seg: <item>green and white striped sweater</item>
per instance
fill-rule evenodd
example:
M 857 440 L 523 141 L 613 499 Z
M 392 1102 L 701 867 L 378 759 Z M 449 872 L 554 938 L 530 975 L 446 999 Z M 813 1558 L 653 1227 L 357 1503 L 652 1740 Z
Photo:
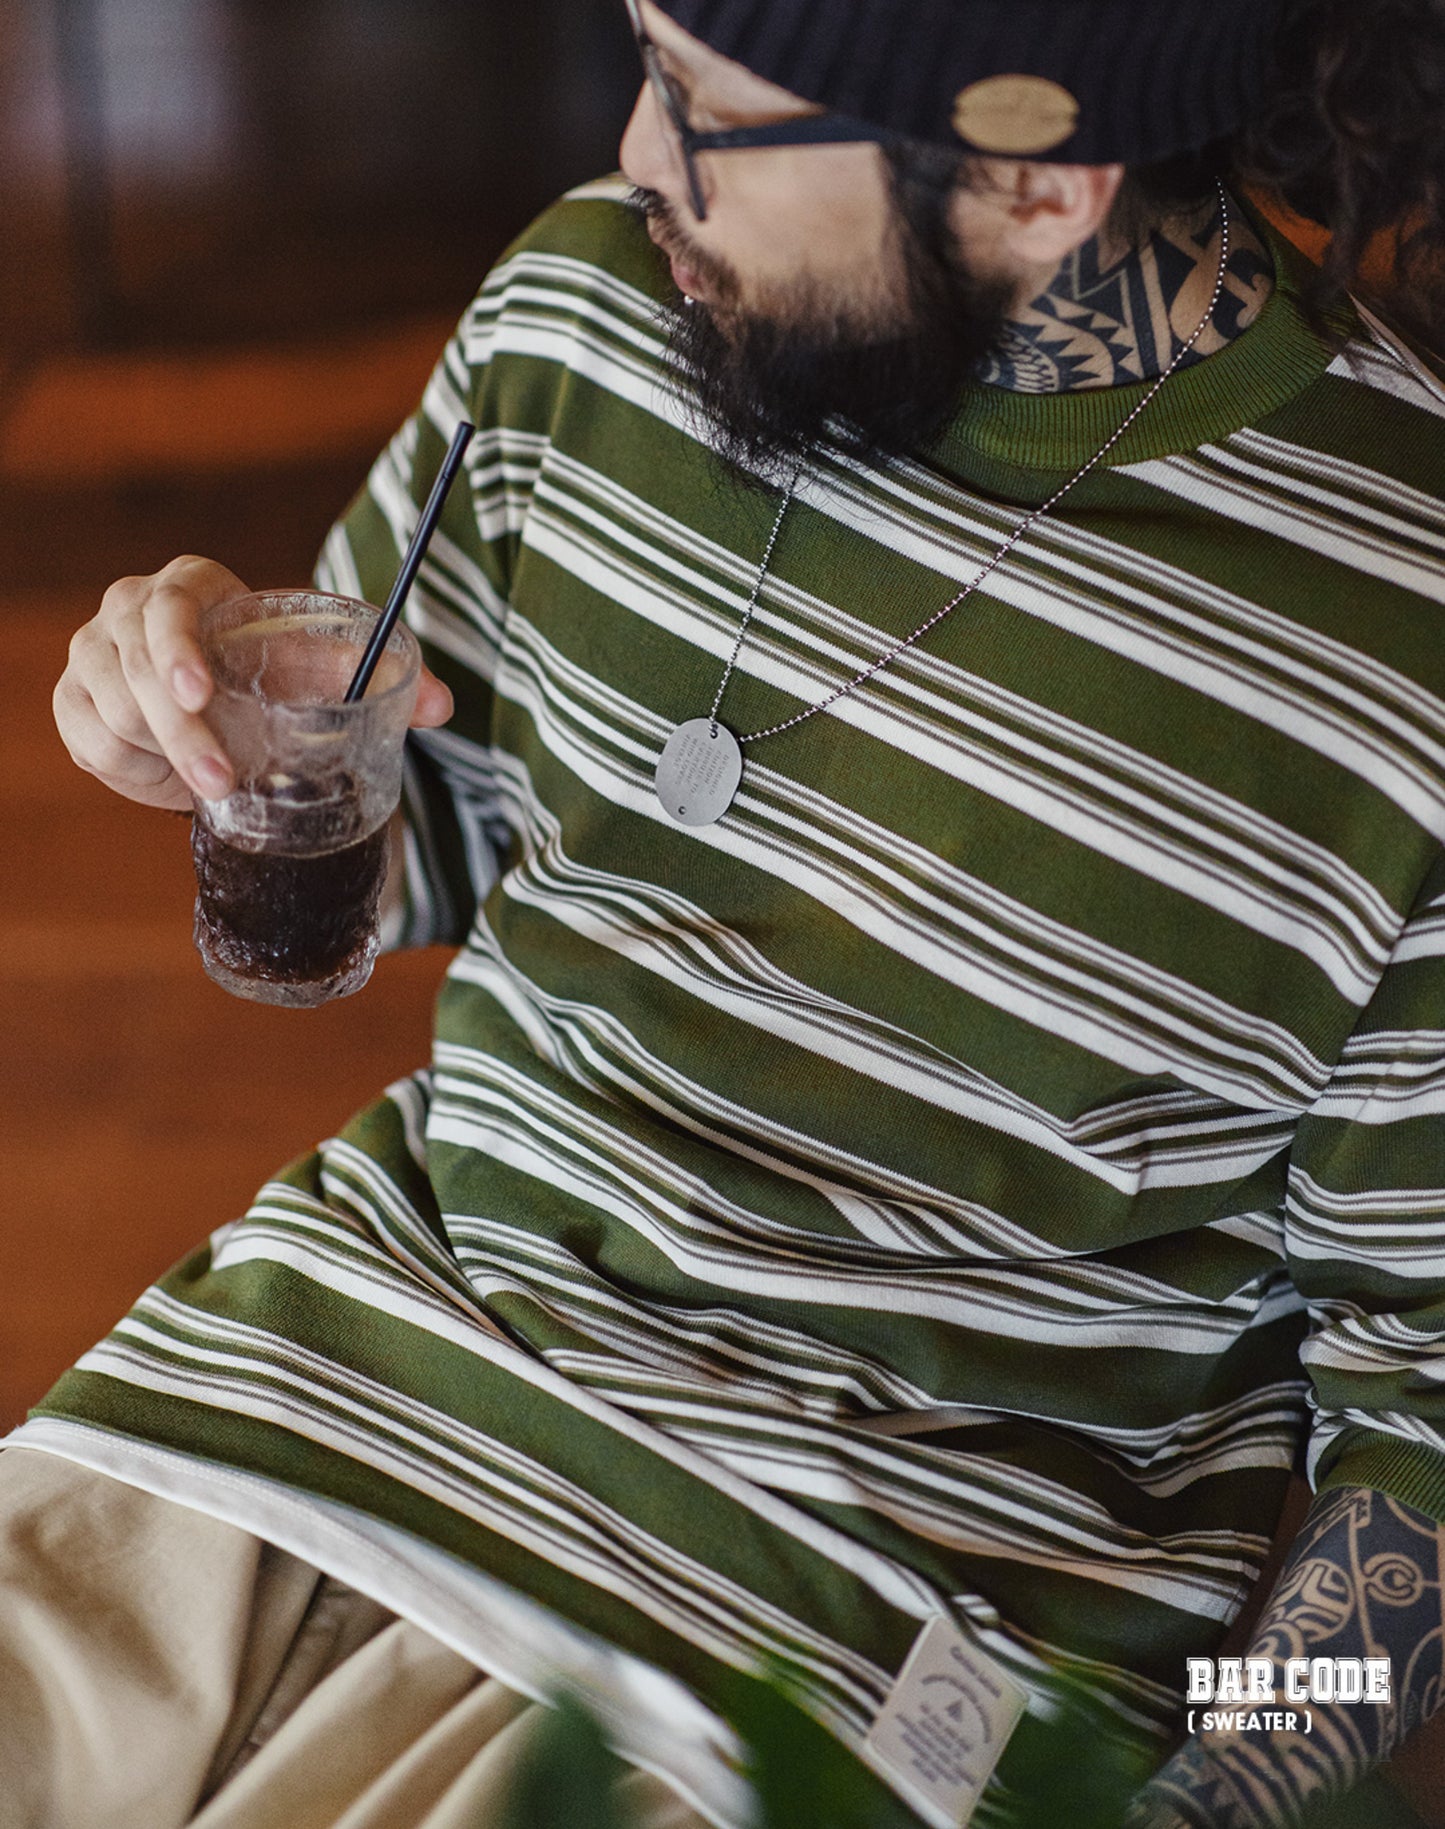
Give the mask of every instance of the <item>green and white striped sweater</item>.
M 1109 459 L 929 638 L 823 714 L 749 749 L 741 794 L 718 825 L 681 829 L 654 799 L 651 769 L 672 726 L 708 711 L 765 544 L 777 497 L 724 482 L 668 379 L 655 309 L 666 276 L 616 182 L 586 186 L 541 219 L 499 264 L 323 561 L 338 587 L 375 598 L 389 580 L 458 416 L 481 428 L 412 600 L 411 622 L 458 699 L 454 723 L 416 739 L 408 785 L 409 938 L 461 944 L 439 1001 L 434 1062 L 280 1177 L 70 1372 L 17 1437 L 231 1518 L 365 1587 L 532 1693 L 565 1671 L 606 1715 L 624 1751 L 663 1770 L 721 1824 L 745 1814 L 718 1705 L 728 1667 L 781 1662 L 821 1722 L 857 1748 L 924 1623 L 940 1613 L 1032 1689 L 1049 1667 L 1082 1673 L 1119 1724 L 1162 1749 L 1182 1710 L 1182 1657 L 1215 1649 L 1259 1570 L 1299 1447 L 1316 1482 L 1371 1485 L 1445 1518 L 1445 398 L 1389 341 L 1357 325 L 1342 351 L 1306 328 L 1293 256 L 1262 319 L 1240 342 L 1174 378 Z M 799 483 L 721 716 L 746 734 L 825 696 L 936 609 L 1121 420 L 1137 389 L 1048 398 L 979 390 L 933 449 L 881 469 L 820 456 Z

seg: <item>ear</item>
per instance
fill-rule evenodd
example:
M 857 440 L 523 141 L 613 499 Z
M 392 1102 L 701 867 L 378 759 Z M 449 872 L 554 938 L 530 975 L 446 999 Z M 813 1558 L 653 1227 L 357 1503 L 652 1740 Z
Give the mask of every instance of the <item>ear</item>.
M 976 161 L 973 186 L 961 187 L 957 201 L 964 207 L 986 201 L 991 261 L 996 270 L 1019 275 L 1053 274 L 1067 256 L 1093 238 L 1106 222 L 1124 177 L 1122 164 L 1093 166 L 996 159 Z

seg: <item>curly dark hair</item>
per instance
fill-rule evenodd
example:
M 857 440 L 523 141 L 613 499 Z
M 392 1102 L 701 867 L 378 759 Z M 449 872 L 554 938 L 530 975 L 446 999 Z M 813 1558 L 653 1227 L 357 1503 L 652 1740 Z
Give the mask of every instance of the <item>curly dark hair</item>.
M 1235 172 L 1330 232 L 1325 272 L 1336 286 L 1358 288 L 1368 252 L 1386 277 L 1394 315 L 1406 318 L 1437 347 L 1445 340 L 1445 0 L 1296 0 L 1286 11 L 1270 85 L 1261 111 L 1232 149 Z

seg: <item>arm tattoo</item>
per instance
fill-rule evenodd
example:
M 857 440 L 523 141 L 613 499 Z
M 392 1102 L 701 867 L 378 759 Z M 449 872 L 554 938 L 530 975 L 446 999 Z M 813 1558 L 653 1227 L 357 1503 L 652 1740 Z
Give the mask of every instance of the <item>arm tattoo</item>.
M 1219 209 L 1212 203 L 1192 217 L 1159 225 L 1138 245 L 1112 241 L 1105 230 L 1066 259 L 1050 289 L 1011 321 L 984 377 L 989 384 L 1027 392 L 1058 392 L 1122 385 L 1162 374 L 1198 321 L 1213 288 L 1218 266 Z M 1213 324 L 1185 359 L 1185 366 L 1205 358 L 1239 336 L 1254 321 L 1272 291 L 1273 269 L 1268 253 L 1237 206 L 1231 210 L 1231 256 Z
M 1214 1829 L 1250 1829 L 1298 1820 L 1307 1805 L 1344 1792 L 1388 1756 L 1445 1701 L 1445 1525 L 1383 1494 L 1366 1488 L 1340 1488 L 1316 1497 L 1258 1626 L 1248 1655 L 1273 1659 L 1276 1691 L 1283 1694 L 1283 1666 L 1288 1657 L 1388 1657 L 1392 1664 L 1389 1704 L 1309 1703 L 1313 1732 L 1218 1733 L 1191 1739 L 1146 1789 L 1150 1809 L 1130 1817 L 1140 1825 L 1192 1824 Z

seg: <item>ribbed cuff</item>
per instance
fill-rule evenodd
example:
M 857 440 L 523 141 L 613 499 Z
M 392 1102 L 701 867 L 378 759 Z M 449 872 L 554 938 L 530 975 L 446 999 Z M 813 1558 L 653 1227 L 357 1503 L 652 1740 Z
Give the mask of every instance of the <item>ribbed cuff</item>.
M 1408 1441 L 1352 1424 L 1325 1452 L 1315 1483 L 1317 1491 L 1342 1487 L 1363 1487 L 1380 1491 L 1441 1523 L 1445 1523 L 1445 1452 L 1420 1442 Z

